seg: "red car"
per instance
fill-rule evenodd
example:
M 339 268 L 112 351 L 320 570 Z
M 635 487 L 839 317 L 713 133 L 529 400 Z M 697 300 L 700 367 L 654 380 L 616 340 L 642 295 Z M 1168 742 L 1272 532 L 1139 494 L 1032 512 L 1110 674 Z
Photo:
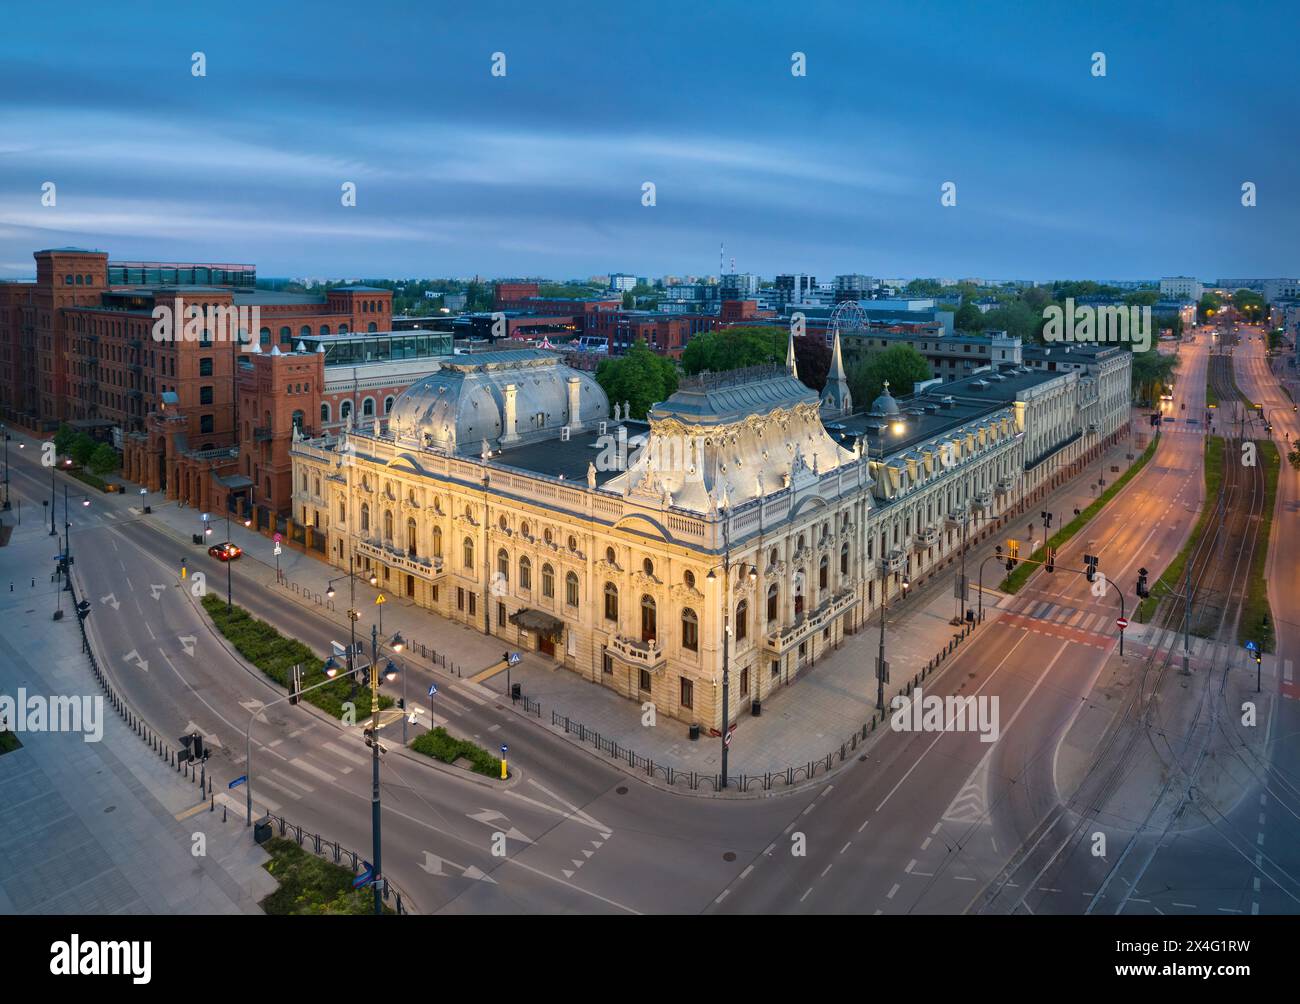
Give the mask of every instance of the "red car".
M 215 558 L 222 561 L 228 561 L 236 559 L 242 554 L 242 549 L 238 546 L 228 541 L 210 546 L 208 550 L 209 554 Z

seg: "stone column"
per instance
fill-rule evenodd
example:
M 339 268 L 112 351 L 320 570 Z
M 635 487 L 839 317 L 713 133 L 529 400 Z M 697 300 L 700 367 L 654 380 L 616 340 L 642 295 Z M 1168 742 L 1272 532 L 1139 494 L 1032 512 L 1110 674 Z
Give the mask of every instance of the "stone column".
M 510 383 L 503 388 L 504 400 L 503 430 L 501 440 L 503 444 L 517 442 L 519 438 L 517 430 L 517 394 L 518 388 L 516 384 Z
M 580 398 L 581 380 L 577 375 L 569 377 L 567 381 L 568 403 L 568 428 L 573 431 L 579 431 L 583 426 L 580 413 Z

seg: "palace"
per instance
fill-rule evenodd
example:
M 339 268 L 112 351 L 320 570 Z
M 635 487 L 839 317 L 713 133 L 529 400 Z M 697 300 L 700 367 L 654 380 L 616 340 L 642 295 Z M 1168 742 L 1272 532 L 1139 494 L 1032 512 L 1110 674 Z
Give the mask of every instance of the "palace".
M 651 408 L 647 422 L 632 422 L 590 377 L 543 350 L 517 350 L 450 357 L 395 399 L 387 422 L 311 438 L 295 435 L 291 450 L 294 517 L 321 537 L 326 559 L 342 569 L 354 564 L 432 612 L 552 658 L 571 671 L 680 720 L 720 729 L 861 629 L 883 601 L 951 565 L 965 544 L 994 532 L 1128 429 L 1128 404 L 1081 369 L 1035 370 L 1023 364 L 986 369 L 968 378 L 929 386 L 903 403 L 884 392 L 865 413 L 847 413 L 848 400 L 823 401 L 796 378 L 792 348 L 786 364 L 684 379 L 675 395 Z M 730 672 L 730 708 L 721 708 L 723 658 Z M 627 458 L 622 464 L 596 463 L 610 455 Z M 611 438 L 629 448 L 611 452 Z

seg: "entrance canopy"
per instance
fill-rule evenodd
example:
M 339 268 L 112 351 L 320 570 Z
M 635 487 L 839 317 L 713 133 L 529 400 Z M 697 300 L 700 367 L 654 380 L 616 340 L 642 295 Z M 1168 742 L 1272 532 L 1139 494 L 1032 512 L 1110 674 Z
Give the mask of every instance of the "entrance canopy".
M 547 613 L 529 608 L 525 608 L 509 616 L 509 622 L 523 629 L 534 632 L 540 637 L 557 641 L 563 635 L 564 623 L 561 619 Z

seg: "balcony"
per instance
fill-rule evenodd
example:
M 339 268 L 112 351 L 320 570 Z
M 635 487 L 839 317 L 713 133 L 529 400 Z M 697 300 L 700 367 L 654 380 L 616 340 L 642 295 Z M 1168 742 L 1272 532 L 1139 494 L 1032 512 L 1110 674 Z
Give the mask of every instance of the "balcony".
M 991 512 L 993 507 L 993 492 L 986 492 L 974 498 L 973 503 L 975 510 L 986 513 Z
M 932 526 L 917 531 L 915 538 L 915 545 L 918 550 L 932 546 L 939 541 L 939 528 Z
M 615 656 L 630 664 L 646 670 L 655 670 L 663 667 L 666 663 L 666 657 L 661 640 L 643 641 L 615 634 L 611 637 L 608 648 Z
M 765 637 L 764 644 L 767 650 L 773 653 L 783 653 L 826 627 L 838 616 L 858 601 L 853 589 L 846 589 L 827 599 L 814 610 L 800 617 L 793 625 L 778 632 L 773 632 Z
M 272 440 L 273 436 L 273 431 L 271 427 L 255 427 L 253 431 L 254 438 L 256 442 L 264 442 Z
M 357 540 L 356 545 L 358 551 L 382 562 L 390 567 L 414 574 L 431 581 L 439 577 L 443 570 L 443 559 L 439 557 L 411 556 L 401 549 L 375 540 Z
M 906 555 L 904 551 L 900 549 L 894 549 L 882 557 L 879 564 L 882 574 L 889 574 L 901 571 L 905 567 L 906 559 Z
M 997 484 L 996 490 L 998 494 L 1009 494 L 1014 488 L 1016 483 L 1014 478 L 1002 478 Z

